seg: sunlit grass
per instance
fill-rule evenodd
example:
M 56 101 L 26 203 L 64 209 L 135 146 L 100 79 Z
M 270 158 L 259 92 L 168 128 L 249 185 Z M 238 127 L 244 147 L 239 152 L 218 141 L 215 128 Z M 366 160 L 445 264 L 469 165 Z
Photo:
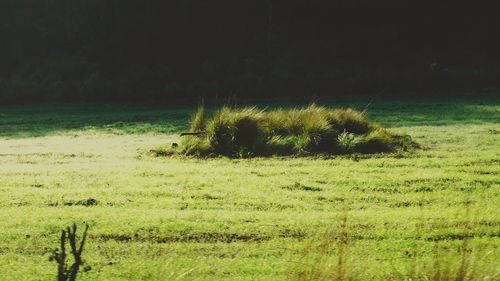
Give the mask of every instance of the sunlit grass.
M 57 246 L 61 228 L 76 222 L 90 224 L 88 243 L 84 256 L 92 270 L 81 275 L 81 280 L 165 280 L 179 278 L 183 280 L 275 280 L 300 279 L 300 272 L 312 272 L 311 263 L 325 263 L 333 269 L 320 276 L 337 276 L 339 224 L 346 214 L 348 241 L 345 251 L 344 279 L 373 280 L 434 280 L 435 268 L 450 269 L 454 277 L 461 262 L 464 236 L 469 232 L 470 270 L 474 269 L 479 280 L 497 280 L 499 275 L 495 262 L 500 258 L 500 241 L 498 207 L 500 203 L 500 144 L 498 119 L 500 106 L 493 102 L 481 104 L 474 102 L 457 105 L 441 101 L 442 106 L 429 103 L 406 104 L 380 103 L 368 112 L 370 118 L 398 133 L 411 135 L 424 148 L 409 154 L 379 154 L 371 156 L 229 159 L 156 158 L 147 155 L 150 148 L 166 143 L 179 142 L 178 132 L 187 129 L 187 121 L 193 110 L 183 110 L 180 116 L 166 110 L 160 116 L 175 116 L 158 122 L 156 113 L 138 110 L 104 119 L 91 130 L 83 126 L 90 117 L 83 113 L 75 114 L 74 122 L 82 125 L 64 130 L 67 113 L 46 112 L 40 123 L 40 136 L 27 138 L 36 116 L 20 109 L 1 110 L 0 131 L 4 137 L 0 142 L 0 280 L 53 280 L 57 269 L 49 260 L 50 251 Z M 175 127 L 174 134 L 148 127 L 142 132 L 137 131 L 137 124 L 126 123 L 125 128 L 108 131 L 105 127 L 120 119 L 127 120 L 138 114 L 144 118 L 141 122 Z M 324 245 L 324 233 L 331 233 L 331 242 L 324 254 L 316 249 Z

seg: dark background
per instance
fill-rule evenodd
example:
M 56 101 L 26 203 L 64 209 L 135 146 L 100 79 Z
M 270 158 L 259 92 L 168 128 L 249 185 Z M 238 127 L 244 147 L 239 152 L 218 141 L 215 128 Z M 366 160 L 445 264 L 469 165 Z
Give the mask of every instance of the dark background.
M 390 1 L 334 0 L 330 1 L 306 0 L 29 0 L 0 0 L 0 103 L 18 102 L 81 101 L 149 101 L 173 103 L 188 100 L 236 98 L 240 99 L 285 97 L 294 98 L 331 97 L 369 95 L 382 92 L 403 95 L 410 92 L 451 94 L 458 89 L 496 88 L 500 86 L 500 46 L 498 38 L 500 27 L 497 10 L 478 1 Z

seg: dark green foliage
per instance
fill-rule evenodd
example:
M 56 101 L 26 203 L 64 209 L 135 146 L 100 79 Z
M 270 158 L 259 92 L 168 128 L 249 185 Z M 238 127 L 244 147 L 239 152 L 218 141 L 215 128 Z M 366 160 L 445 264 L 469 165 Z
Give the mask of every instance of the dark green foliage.
M 155 155 L 181 154 L 205 157 L 220 155 L 231 157 L 267 156 L 276 155 L 301 155 L 324 154 L 369 153 L 391 152 L 410 149 L 415 146 L 409 136 L 399 136 L 391 133 L 370 122 L 360 113 L 351 109 L 330 109 L 312 104 L 307 108 L 287 110 L 281 109 L 270 111 L 265 111 L 252 107 L 237 109 L 223 107 L 219 110 L 208 120 L 204 117 L 204 108 L 199 108 L 193 119 L 191 128 L 197 130 L 204 128 L 203 132 L 197 135 L 184 136 L 180 146 L 166 150 L 160 148 L 152 151 Z
M 372 94 L 384 89 L 401 90 L 480 88 L 500 86 L 499 45 L 495 39 L 500 30 L 496 10 L 475 2 L 454 3 L 452 7 L 445 1 L 435 1 L 432 6 L 402 1 L 311 1 L 287 0 L 257 1 L 251 0 L 229 1 L 175 0 L 71 0 L 1 0 L 0 7 L 0 102 L 100 100 L 139 100 L 176 102 L 183 98 L 193 100 L 203 96 L 208 100 L 237 96 L 241 98 L 270 97 L 302 97 L 309 94 L 340 97 L 361 93 Z
M 360 140 L 360 138 L 353 134 L 346 131 L 345 131 L 337 137 L 337 144 L 339 148 L 339 152 L 345 154 L 350 153 L 354 153 L 358 147 L 358 144 Z
M 82 254 L 84 247 L 87 235 L 88 225 L 85 226 L 80 244 L 78 245 L 76 234 L 77 228 L 75 223 L 71 228 L 67 226 L 66 230 L 62 230 L 60 241 L 60 249 L 55 249 L 50 259 L 58 263 L 58 270 L 57 281 L 75 281 L 77 277 L 78 272 L 81 266 L 85 264 L 82 258 Z M 70 246 L 70 252 L 74 260 L 72 265 L 68 266 L 66 247 L 67 240 Z M 87 266 L 83 269 L 86 271 L 90 270 L 90 266 Z

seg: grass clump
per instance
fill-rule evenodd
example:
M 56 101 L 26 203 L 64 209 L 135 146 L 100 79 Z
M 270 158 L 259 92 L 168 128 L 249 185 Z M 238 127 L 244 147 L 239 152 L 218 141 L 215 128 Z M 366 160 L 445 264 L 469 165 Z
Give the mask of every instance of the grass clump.
M 196 132 L 204 130 L 205 120 L 205 110 L 203 105 L 201 105 L 197 108 L 199 109 L 192 115 L 191 120 L 191 124 L 190 128 L 192 132 Z
M 203 157 L 210 156 L 249 157 L 255 156 L 335 154 L 392 152 L 411 149 L 416 146 L 409 136 L 402 136 L 396 135 L 367 120 L 363 114 L 352 109 L 330 109 L 313 104 L 305 108 L 297 109 L 279 109 L 272 111 L 266 111 L 253 107 L 235 109 L 224 106 L 217 111 L 210 118 L 206 118 L 203 106 L 199 107 L 197 112 L 192 116 L 191 127 L 192 133 L 185 136 L 179 146 L 171 149 L 169 153 L 159 148 L 157 155 L 178 154 Z

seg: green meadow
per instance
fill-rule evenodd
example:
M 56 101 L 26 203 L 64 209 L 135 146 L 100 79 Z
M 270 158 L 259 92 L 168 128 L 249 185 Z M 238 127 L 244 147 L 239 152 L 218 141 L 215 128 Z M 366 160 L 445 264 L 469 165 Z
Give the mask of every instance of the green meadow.
M 83 257 L 90 270 L 79 273 L 78 280 L 500 280 L 500 98 L 491 97 L 478 98 L 376 101 L 368 108 L 367 117 L 395 133 L 409 135 L 422 146 L 418 150 L 402 153 L 309 157 L 262 157 L 243 159 L 220 158 L 155 157 L 149 151 L 159 146 L 180 141 L 179 133 L 188 130 L 189 117 L 196 107 L 179 108 L 162 106 L 80 104 L 76 105 L 0 106 L 0 280 L 56 280 L 57 264 L 48 260 L 52 250 L 58 246 L 61 230 L 75 222 L 81 230 L 86 223 L 90 227 Z M 323 103 L 329 107 L 351 107 L 362 110 L 368 101 Z M 304 104 L 258 103 L 260 107 L 296 107 Z

